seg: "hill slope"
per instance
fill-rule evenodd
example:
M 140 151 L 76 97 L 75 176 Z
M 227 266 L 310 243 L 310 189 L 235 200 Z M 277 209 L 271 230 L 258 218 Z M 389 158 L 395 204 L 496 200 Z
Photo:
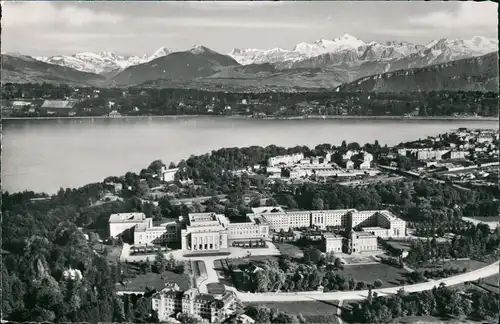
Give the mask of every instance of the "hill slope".
M 494 52 L 483 56 L 459 60 L 427 67 L 402 70 L 373 75 L 359 79 L 353 82 L 341 85 L 335 90 L 341 92 L 400 92 L 444 90 L 455 91 L 498 91 L 498 52 Z
M 2 66 L 2 75 L 1 77 L 2 83 L 64 83 L 82 85 L 94 85 L 102 83 L 105 78 L 99 75 L 91 73 L 79 71 L 68 67 L 42 62 L 27 56 L 1 54 Z
M 202 46 L 196 46 L 189 50 L 184 52 L 177 52 L 158 58 L 146 63 L 130 67 L 119 73 L 112 79 L 112 83 L 118 85 L 131 85 L 140 84 L 149 81 L 163 79 L 181 81 L 187 81 L 211 75 L 226 67 L 240 65 L 235 60 L 228 56 L 217 53 Z
M 241 66 L 232 68 L 228 68 L 203 79 L 204 82 L 209 82 L 223 84 L 229 84 L 261 87 L 264 86 L 289 87 L 314 88 L 332 88 L 349 81 L 344 75 L 334 70 L 330 70 L 317 68 L 301 68 L 281 70 L 274 68 L 271 64 L 251 65 Z

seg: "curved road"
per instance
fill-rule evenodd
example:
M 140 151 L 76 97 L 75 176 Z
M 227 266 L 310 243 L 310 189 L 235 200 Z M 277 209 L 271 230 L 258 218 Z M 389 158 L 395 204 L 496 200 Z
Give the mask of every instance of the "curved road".
M 299 301 L 303 301 L 320 300 L 324 301 L 341 300 L 362 300 L 366 298 L 368 294 L 368 289 L 361 291 L 349 291 L 329 292 L 323 293 L 319 292 L 275 293 L 247 293 L 236 291 L 238 298 L 243 302 L 276 302 Z M 433 287 L 438 286 L 443 283 L 447 286 L 457 285 L 462 283 L 492 276 L 499 273 L 499 268 L 500 260 L 490 265 L 470 272 L 447 278 L 411 285 L 377 289 L 372 289 L 380 296 L 394 294 L 403 288 L 407 292 L 419 292 L 433 289 Z

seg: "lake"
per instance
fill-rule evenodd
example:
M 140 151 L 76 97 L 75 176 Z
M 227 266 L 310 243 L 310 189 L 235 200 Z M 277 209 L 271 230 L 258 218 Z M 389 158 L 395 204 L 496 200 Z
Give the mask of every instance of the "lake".
M 3 120 L 2 188 L 10 192 L 28 190 L 54 193 L 61 187 L 76 187 L 92 182 L 101 181 L 107 176 L 124 174 L 129 171 L 138 172 L 154 160 L 160 159 L 168 165 L 170 161 L 177 162 L 192 155 L 203 154 L 219 148 L 274 144 L 287 147 L 302 145 L 314 146 L 323 143 L 338 145 L 344 140 L 361 144 L 372 143 L 377 139 L 381 145 L 391 145 L 449 131 L 460 127 L 477 128 L 498 128 L 498 121 L 424 120 L 337 120 L 333 119 L 301 120 L 267 120 L 214 117 L 143 117 L 145 118 L 85 119 Z

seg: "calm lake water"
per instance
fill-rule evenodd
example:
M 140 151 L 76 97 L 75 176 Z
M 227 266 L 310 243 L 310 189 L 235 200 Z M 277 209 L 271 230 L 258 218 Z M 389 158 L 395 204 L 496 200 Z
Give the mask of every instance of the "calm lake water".
M 391 145 L 449 131 L 460 127 L 479 128 L 498 128 L 498 121 L 366 120 L 267 120 L 200 117 L 161 117 L 149 118 L 91 119 L 28 120 L 3 120 L 2 188 L 11 192 L 25 190 L 31 190 L 52 193 L 63 187 L 77 187 L 91 182 L 100 181 L 111 175 L 121 175 L 129 171 L 138 172 L 153 160 L 160 159 L 167 164 L 171 161 L 177 162 L 194 154 L 203 154 L 219 148 L 274 144 L 287 147 L 299 145 L 313 146 L 323 143 L 339 145 L 342 141 L 364 143 L 372 143 L 377 139 L 381 145 Z

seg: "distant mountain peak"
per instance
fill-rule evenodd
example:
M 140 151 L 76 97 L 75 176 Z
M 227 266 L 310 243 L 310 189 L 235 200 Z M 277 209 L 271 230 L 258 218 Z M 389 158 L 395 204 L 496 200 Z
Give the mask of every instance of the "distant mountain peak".
M 150 61 L 167 55 L 171 53 L 170 52 L 166 47 L 161 47 L 155 51 L 147 60 Z
M 195 54 L 201 54 L 207 52 L 211 51 L 210 50 L 204 46 L 200 44 L 194 44 L 189 51 L 190 53 Z

